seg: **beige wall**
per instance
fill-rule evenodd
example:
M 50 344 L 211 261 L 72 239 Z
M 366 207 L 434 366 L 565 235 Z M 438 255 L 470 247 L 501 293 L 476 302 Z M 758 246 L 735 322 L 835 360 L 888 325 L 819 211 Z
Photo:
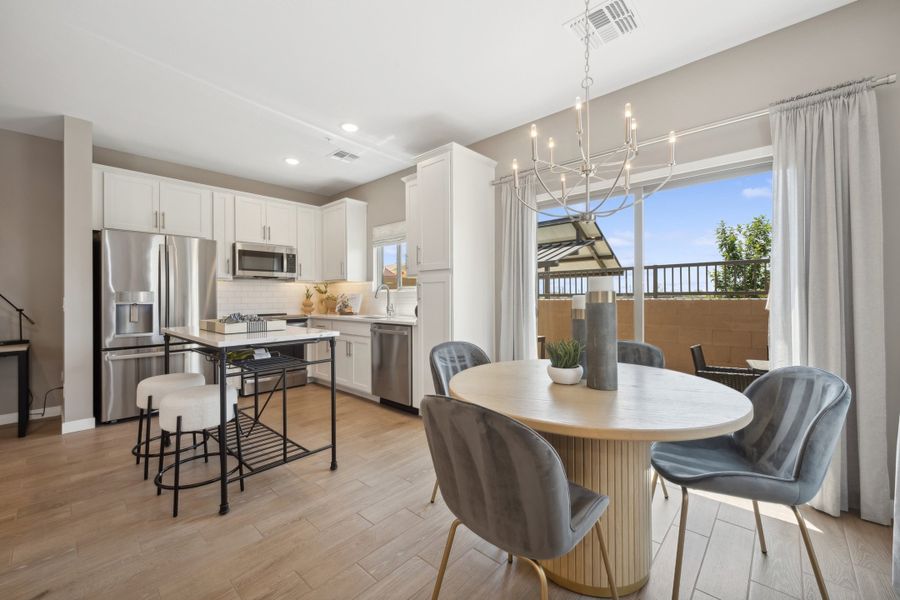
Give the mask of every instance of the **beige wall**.
M 26 324 L 25 337 L 32 339 L 31 389 L 35 399 L 35 408 L 40 408 L 45 392 L 59 385 L 62 368 L 63 321 L 62 300 L 63 295 L 62 234 L 63 162 L 61 142 L 4 130 L 0 130 L 0 236 L 0 291 L 25 310 L 37 322 L 33 327 Z M 14 413 L 17 409 L 16 364 L 14 359 L 1 359 L 0 364 L 0 414 Z M 0 302 L 0 339 L 18 338 L 18 322 L 14 310 Z M 48 399 L 48 406 L 60 405 L 60 395 L 54 392 Z
M 694 372 L 689 346 L 701 343 L 708 364 L 747 368 L 746 358 L 767 358 L 768 318 L 764 299 L 645 299 L 645 341 L 661 348 L 665 356 L 667 368 L 689 373 Z M 546 336 L 548 342 L 571 337 L 571 301 L 567 299 L 540 299 L 539 304 L 538 334 Z M 634 339 L 633 319 L 634 305 L 631 299 L 620 299 L 617 303 L 618 339 Z
M 95 146 L 93 150 L 93 161 L 99 164 L 126 169 L 213 186 L 316 205 L 320 205 L 328 202 L 328 197 L 296 189 L 243 178 L 189 166 L 168 162 Z
M 900 72 L 900 37 L 896 31 L 900 18 L 900 3 L 896 0 L 859 0 L 849 5 L 600 98 L 592 102 L 593 115 L 619 115 L 625 102 L 633 102 L 643 139 L 764 108 L 774 101 L 848 80 Z M 900 312 L 889 310 L 900 295 L 900 272 L 891 259 L 900 255 L 900 236 L 893 234 L 900 226 L 900 144 L 900 84 L 878 88 L 884 204 L 887 314 L 887 365 L 900 364 Z M 767 119 L 760 119 L 685 139 L 679 146 L 679 160 L 683 162 L 771 144 Z M 524 162 L 531 154 L 526 124 L 474 144 L 469 147 L 498 161 L 498 175 L 508 174 L 513 156 Z M 558 158 L 572 157 L 572 117 L 569 110 L 536 120 L 539 129 L 556 140 Z M 889 452 L 893 457 L 900 404 L 900 369 L 890 369 L 888 375 Z M 619 118 L 595 118 L 592 122 L 592 148 L 605 148 L 618 143 L 622 133 Z M 356 196 L 385 204 L 392 200 L 381 192 L 395 188 L 381 179 L 376 187 L 361 186 L 355 189 Z M 596 62 L 595 77 L 602 77 L 602 67 Z M 572 97 L 578 93 L 578 82 L 573 80 Z M 404 199 L 395 197 L 398 208 Z M 573 53 L 573 64 L 580 58 Z

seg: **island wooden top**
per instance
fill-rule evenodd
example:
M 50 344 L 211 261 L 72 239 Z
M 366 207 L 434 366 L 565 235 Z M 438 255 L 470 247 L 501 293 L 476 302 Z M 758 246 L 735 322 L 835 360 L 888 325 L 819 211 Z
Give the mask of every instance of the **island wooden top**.
M 307 327 L 288 326 L 283 330 L 251 333 L 223 334 L 204 330 L 197 327 L 182 326 L 163 328 L 162 333 L 181 339 L 197 343 L 207 347 L 224 348 L 259 345 L 272 345 L 281 343 L 305 341 L 338 337 L 340 333 L 336 331 Z
M 640 441 L 680 441 L 706 438 L 733 432 L 749 424 L 753 415 L 752 405 L 743 394 L 716 382 L 675 371 L 620 363 L 618 367 L 618 391 L 603 391 L 587 388 L 584 383 L 572 386 L 553 384 L 547 373 L 548 360 L 530 360 L 493 363 L 468 369 L 450 379 L 450 393 L 453 397 L 486 407 L 516 419 L 539 431 L 583 438 Z

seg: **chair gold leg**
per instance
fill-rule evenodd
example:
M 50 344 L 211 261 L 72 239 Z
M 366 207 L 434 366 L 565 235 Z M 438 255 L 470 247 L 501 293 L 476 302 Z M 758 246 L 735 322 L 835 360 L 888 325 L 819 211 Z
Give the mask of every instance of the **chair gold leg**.
M 596 534 L 602 558 L 607 575 L 612 596 L 614 600 L 618 600 L 618 593 L 611 565 L 609 559 L 605 542 L 600 525 L 600 519 L 595 524 L 593 528 Z
M 541 590 L 540 595 L 541 600 L 548 600 L 548 595 L 549 595 L 547 579 L 543 567 L 535 561 L 531 559 L 525 559 L 525 562 L 529 563 L 537 572 L 540 582 Z
M 439 486 L 438 485 L 438 481 L 436 480 L 434 484 L 433 491 L 430 499 L 430 503 L 434 504 L 438 490 Z
M 759 539 L 760 549 L 763 554 L 767 554 L 767 547 L 759 509 L 758 502 L 753 499 L 752 503 L 754 511 L 756 524 L 756 528 L 758 533 Z
M 659 477 L 658 473 L 654 469 L 653 471 L 651 482 L 651 501 L 655 496 L 655 494 Z
M 810 536 L 802 514 L 797 506 L 791 506 L 797 520 L 810 562 L 812 566 L 820 594 L 823 600 L 829 600 L 829 596 L 820 568 Z
M 451 525 L 449 532 L 442 559 L 438 572 L 432 597 L 432 600 L 437 600 L 439 596 L 441 586 L 448 562 L 450 553 L 456 530 L 460 523 L 459 519 L 455 519 Z
M 669 493 L 668 493 L 665 481 L 663 478 L 659 478 L 659 482 L 665 499 L 669 499 Z
M 512 564 L 513 562 L 513 557 L 512 553 L 508 553 L 508 564 Z
M 672 595 L 672 600 L 678 600 L 679 596 L 682 565 L 686 527 L 688 508 L 688 491 L 686 487 L 682 486 L 682 499 L 681 512 L 678 536 Z

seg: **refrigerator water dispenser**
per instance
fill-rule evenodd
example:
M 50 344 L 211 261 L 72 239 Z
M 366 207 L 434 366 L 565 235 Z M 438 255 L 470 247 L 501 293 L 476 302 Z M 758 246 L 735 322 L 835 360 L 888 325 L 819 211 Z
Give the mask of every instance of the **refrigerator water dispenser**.
M 117 292 L 115 298 L 116 336 L 139 336 L 154 335 L 155 331 L 154 322 L 154 293 L 149 291 L 130 291 L 126 292 Z

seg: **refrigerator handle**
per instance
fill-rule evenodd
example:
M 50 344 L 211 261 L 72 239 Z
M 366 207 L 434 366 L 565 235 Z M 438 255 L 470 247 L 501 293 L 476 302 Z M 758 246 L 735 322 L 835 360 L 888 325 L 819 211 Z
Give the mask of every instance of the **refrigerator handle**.
M 163 327 L 168 327 L 168 269 L 166 247 L 164 243 L 159 246 L 158 265 L 158 276 L 159 280 L 158 287 L 158 314 L 160 334 Z

